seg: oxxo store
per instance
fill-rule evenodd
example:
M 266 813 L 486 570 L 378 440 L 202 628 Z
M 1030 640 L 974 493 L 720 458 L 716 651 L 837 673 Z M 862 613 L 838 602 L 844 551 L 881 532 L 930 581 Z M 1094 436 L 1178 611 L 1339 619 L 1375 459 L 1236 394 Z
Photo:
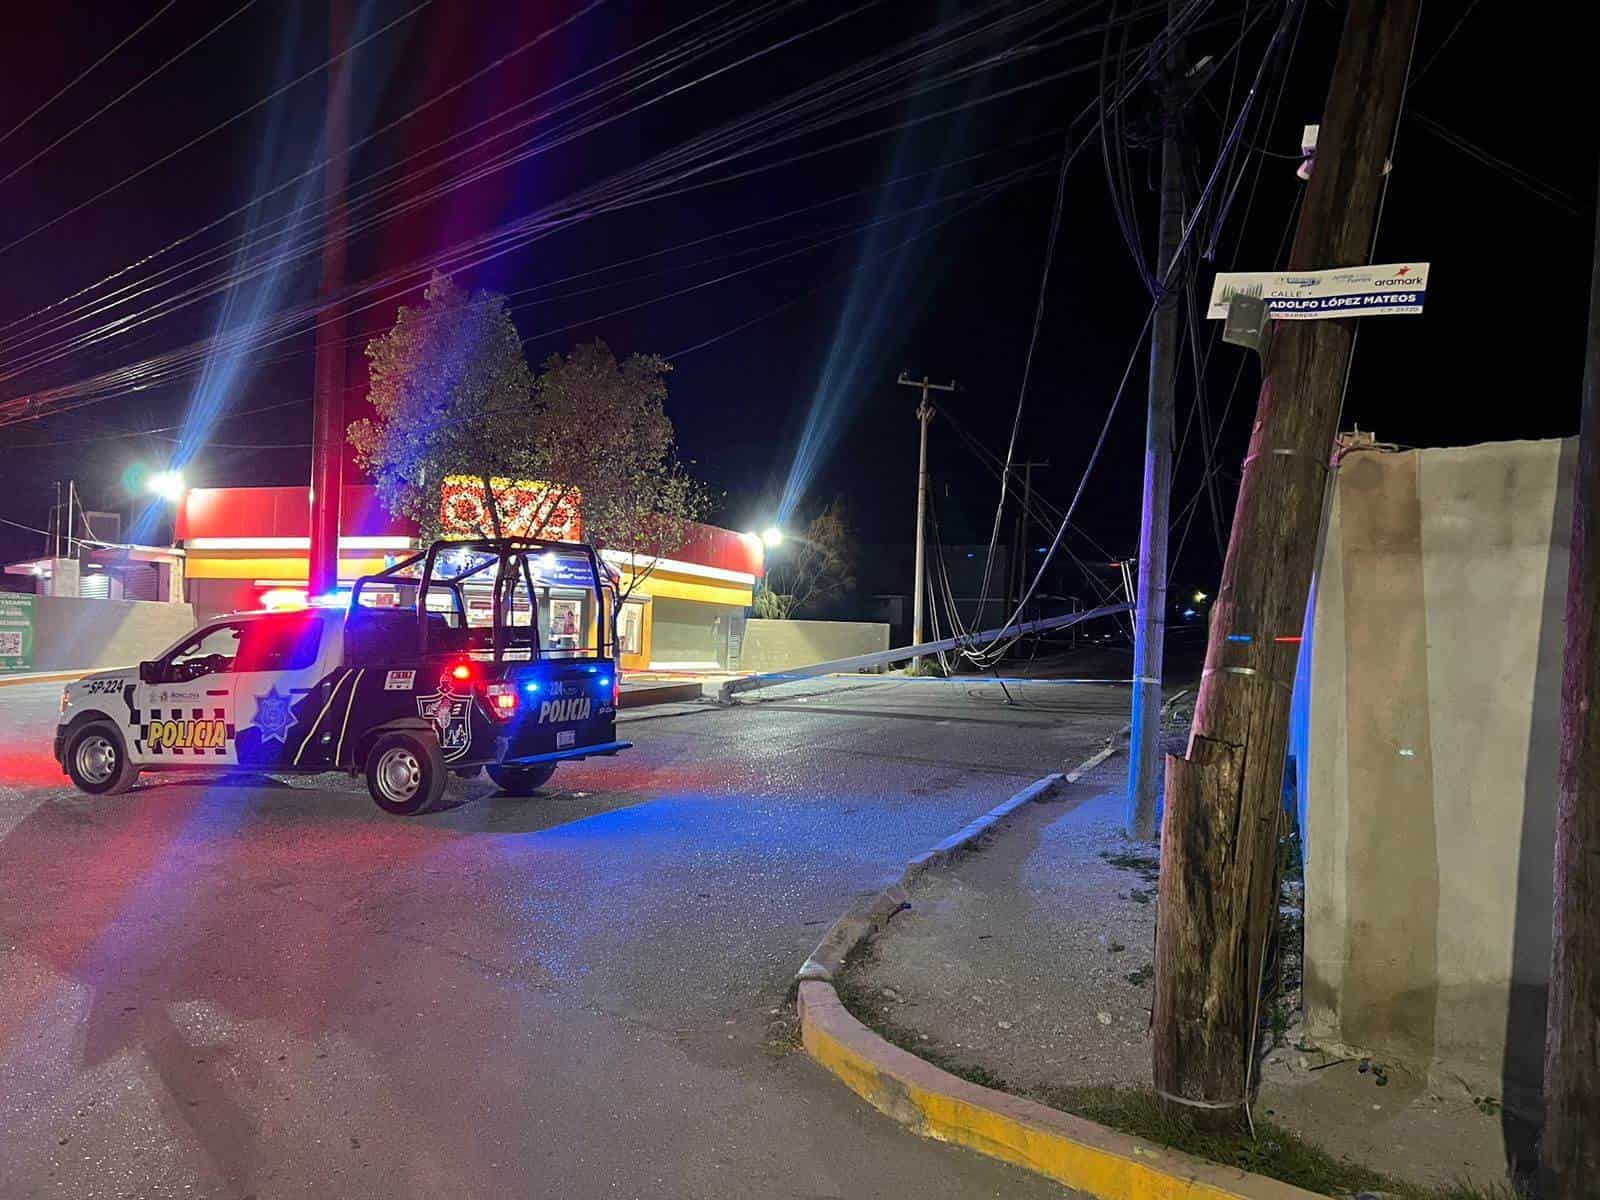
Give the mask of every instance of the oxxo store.
M 616 623 L 624 670 L 736 670 L 756 580 L 763 572 L 762 546 L 756 537 L 697 523 L 683 546 L 660 558 L 601 547 L 601 557 L 620 577 L 619 591 L 628 596 Z M 309 497 L 305 487 L 191 488 L 177 509 L 175 538 L 185 552 L 186 594 L 201 619 L 303 599 L 308 575 Z M 421 548 L 414 523 L 387 513 L 371 485 L 349 485 L 343 491 L 338 579 L 345 586 Z

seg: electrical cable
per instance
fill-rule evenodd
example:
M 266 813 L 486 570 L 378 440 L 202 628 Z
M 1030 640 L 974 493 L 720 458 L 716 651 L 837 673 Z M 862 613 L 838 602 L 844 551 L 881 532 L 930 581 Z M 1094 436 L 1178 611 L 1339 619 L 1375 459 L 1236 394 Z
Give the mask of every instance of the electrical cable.
M 422 1 L 373 32 L 356 41 L 315 68 L 304 73 L 214 126 L 85 200 L 0 246 L 2 255 L 122 188 L 254 112 L 328 67 L 412 17 L 433 1 Z M 60 143 L 69 133 L 0 179 L 0 185 Z M 257 1 L 247 0 L 245 5 L 233 15 L 238 15 Z M 592 7 L 606 0 L 594 0 Z
M 53 150 L 164 71 L 168 67 L 211 38 L 253 6 L 258 0 L 246 0 L 243 4 L 200 37 L 172 56 L 103 106 L 5 174 L 0 179 L 2 185 Z M 75 78 L 68 86 L 0 138 L 2 142 L 61 94 L 79 81 Z M 96 67 L 134 36 L 169 7 L 169 3 L 126 39 L 95 64 Z
M 4 132 L 0 134 L 1 145 L 74 87 L 104 64 L 172 7 L 177 0 L 167 0 L 154 13 L 82 71 Z
M 433 256 L 433 262 L 414 265 L 400 272 L 393 272 L 375 281 L 368 281 L 362 290 L 369 293 L 396 284 L 403 285 L 408 282 L 407 276 L 416 276 L 419 266 L 423 269 L 457 269 L 463 265 L 484 261 L 515 248 L 519 240 L 524 239 L 529 223 L 523 221 L 490 233 L 480 238 L 472 240 L 464 245 L 459 244 L 440 255 Z M 130 374 L 95 377 L 88 381 L 91 390 L 99 393 L 98 398 L 103 398 L 106 391 L 106 385 L 126 386 L 130 379 Z M 960 111 L 977 103 L 984 103 L 996 98 L 998 94 L 989 94 L 960 105 L 952 106 L 921 120 L 948 114 L 953 111 Z M 34 397 L 32 404 L 24 404 L 22 408 L 36 407 L 40 400 L 48 401 L 70 399 L 71 395 L 47 394 Z M 714 185 L 726 181 L 728 177 L 724 177 L 694 184 L 692 188 Z M 159 363 L 133 364 L 133 372 L 152 367 L 159 369 Z M 862 137 L 880 136 L 889 130 L 876 130 Z M 636 198 L 624 196 L 620 199 L 628 203 L 637 202 Z M 769 163 L 755 169 L 764 170 L 780 164 Z M 919 122 L 902 122 L 893 128 L 900 128 Z M 591 213 L 577 213 L 577 219 L 587 218 Z M 1022 87 L 1037 86 L 1045 80 L 1033 82 Z M 534 237 L 548 230 L 533 229 Z M 1018 88 L 1006 89 L 1006 94 L 1014 93 Z M 849 142 L 860 141 L 861 137 L 844 140 Z M 813 151 L 805 155 L 795 157 L 807 157 L 820 151 Z M 298 319 L 304 319 L 304 314 L 292 314 Z M 841 143 L 836 143 L 831 147 L 824 147 L 824 151 L 836 147 Z M 559 225 L 569 223 L 558 219 L 555 223 Z M 275 326 L 268 330 L 275 333 Z M 22 415 L 14 411 L 12 416 Z M 659 191 L 656 196 L 647 198 L 659 198 Z M 18 406 L 13 401 L 13 410 Z M 381 302 L 381 298 L 373 303 Z M 615 204 L 607 206 L 614 208 Z

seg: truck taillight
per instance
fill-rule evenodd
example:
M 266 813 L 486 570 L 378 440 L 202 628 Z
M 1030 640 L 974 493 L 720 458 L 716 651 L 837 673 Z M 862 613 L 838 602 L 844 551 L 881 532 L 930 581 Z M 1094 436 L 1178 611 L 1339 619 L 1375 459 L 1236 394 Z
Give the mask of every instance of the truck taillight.
M 518 706 L 517 688 L 512 682 L 503 680 L 486 683 L 482 691 L 486 706 L 493 717 L 502 721 L 510 720 L 515 714 Z

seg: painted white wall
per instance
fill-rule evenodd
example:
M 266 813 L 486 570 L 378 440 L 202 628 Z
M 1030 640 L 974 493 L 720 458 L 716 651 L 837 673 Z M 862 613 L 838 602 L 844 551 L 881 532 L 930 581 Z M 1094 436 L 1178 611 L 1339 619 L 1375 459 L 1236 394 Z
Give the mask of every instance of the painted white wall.
M 1550 947 L 1552 857 L 1563 624 L 1575 441 L 1570 439 L 1391 453 L 1358 450 L 1340 464 L 1317 584 L 1311 659 L 1307 815 L 1305 999 L 1308 1031 L 1326 1044 L 1374 1053 L 1460 1079 L 1479 1094 L 1503 1097 L 1508 1107 L 1537 1107 Z

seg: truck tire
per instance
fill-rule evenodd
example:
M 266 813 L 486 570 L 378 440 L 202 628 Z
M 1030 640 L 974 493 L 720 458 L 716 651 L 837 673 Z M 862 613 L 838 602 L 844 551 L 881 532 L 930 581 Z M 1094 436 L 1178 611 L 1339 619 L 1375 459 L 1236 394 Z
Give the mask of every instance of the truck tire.
M 437 805 L 444 792 L 447 770 L 439 744 L 433 736 L 402 730 L 383 735 L 377 739 L 367 755 L 365 771 L 370 794 L 380 809 L 395 815 L 411 815 L 423 812 Z
M 486 769 L 491 779 L 501 790 L 510 795 L 524 797 L 531 795 L 546 784 L 554 774 L 557 763 L 547 763 L 530 766 L 489 765 Z
M 63 762 L 67 775 L 79 790 L 92 795 L 114 795 L 127 791 L 138 778 L 139 768 L 130 762 L 124 740 L 116 726 L 107 721 L 90 721 L 70 735 L 64 751 Z

